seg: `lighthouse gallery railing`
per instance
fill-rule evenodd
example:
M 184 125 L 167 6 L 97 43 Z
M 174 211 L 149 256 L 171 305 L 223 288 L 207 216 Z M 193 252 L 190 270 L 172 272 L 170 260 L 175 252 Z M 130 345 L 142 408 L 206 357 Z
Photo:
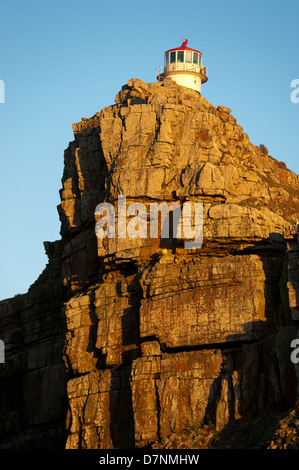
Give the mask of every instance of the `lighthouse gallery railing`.
M 194 64 L 179 63 L 175 62 L 177 63 L 169 64 L 165 67 L 164 72 L 181 71 L 186 71 L 191 72 L 200 73 L 208 77 L 208 71 L 207 67 L 203 66 L 193 65 Z M 161 65 L 158 69 L 158 75 L 162 74 L 163 72 L 163 66 Z

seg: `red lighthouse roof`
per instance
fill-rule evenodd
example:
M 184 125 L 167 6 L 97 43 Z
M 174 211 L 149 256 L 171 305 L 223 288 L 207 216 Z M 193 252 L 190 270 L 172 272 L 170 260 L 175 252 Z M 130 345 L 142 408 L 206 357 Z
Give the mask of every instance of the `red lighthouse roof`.
M 180 50 L 186 50 L 195 52 L 200 54 L 201 55 L 203 54 L 200 51 L 187 47 L 188 39 L 186 39 L 182 44 L 180 47 L 174 48 L 166 51 L 165 54 L 169 52 Z

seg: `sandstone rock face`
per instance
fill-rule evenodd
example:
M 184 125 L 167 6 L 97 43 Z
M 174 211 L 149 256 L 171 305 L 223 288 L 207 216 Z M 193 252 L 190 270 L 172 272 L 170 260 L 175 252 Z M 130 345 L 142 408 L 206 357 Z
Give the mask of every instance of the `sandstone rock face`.
M 56 304 L 50 307 L 49 319 L 59 316 L 53 335 L 57 340 L 55 360 L 45 361 L 40 367 L 49 374 L 62 373 L 57 379 L 61 387 L 48 403 L 49 415 L 44 416 L 44 402 L 37 403 L 39 422 L 51 421 L 50 414 L 60 405 L 58 424 L 65 419 L 66 433 L 63 444 L 68 448 L 120 448 L 162 445 L 166 438 L 188 428 L 199 427 L 211 423 L 220 431 L 235 422 L 292 406 L 298 396 L 296 370 L 290 359 L 290 342 L 297 336 L 298 297 L 298 243 L 290 227 L 299 216 L 299 177 L 252 144 L 226 106 L 216 108 L 195 91 L 179 86 L 170 80 L 148 84 L 133 78 L 116 96 L 116 103 L 73 126 L 75 138 L 66 151 L 59 210 L 62 240 L 55 243 L 49 253 L 50 266 L 58 258 L 59 273 L 55 274 L 56 287 L 60 289 Z M 97 205 L 106 201 L 115 207 L 116 230 L 121 222 L 119 195 L 126 196 L 125 206 L 142 203 L 146 209 L 145 226 L 150 234 L 150 208 L 152 204 L 176 204 L 180 209 L 186 202 L 203 204 L 203 246 L 196 249 L 186 249 L 183 242 L 189 238 L 176 239 L 172 232 L 169 238 L 96 238 Z M 21 331 L 26 328 L 28 292 L 18 307 L 23 321 L 0 313 L 4 329 L 18 324 Z M 11 423 L 11 445 L 21 442 L 21 430 Z M 51 295 L 38 288 L 37 301 L 46 304 Z M 22 408 L 30 417 L 33 413 L 30 396 Z M 37 338 L 30 341 L 43 341 L 43 327 L 37 322 Z M 10 374 L 16 378 L 18 373 L 7 372 L 2 377 L 8 391 Z M 23 339 L 11 348 L 19 354 L 27 340 Z M 1 306 L 2 311 L 16 308 L 11 299 Z M 32 362 L 33 374 L 37 375 L 39 359 L 35 355 Z M 24 394 L 31 394 L 32 386 L 24 384 Z M 28 365 L 21 363 L 20 370 L 28 372 Z M 16 417 L 16 403 L 9 406 Z M 28 316 L 28 325 L 34 324 L 34 317 Z M 53 339 L 48 351 L 56 347 Z

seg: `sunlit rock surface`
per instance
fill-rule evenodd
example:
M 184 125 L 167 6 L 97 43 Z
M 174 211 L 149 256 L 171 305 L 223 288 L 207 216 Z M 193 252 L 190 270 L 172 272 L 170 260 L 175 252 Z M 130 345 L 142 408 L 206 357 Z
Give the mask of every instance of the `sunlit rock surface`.
M 299 274 L 297 227 L 294 223 L 299 217 L 299 177 L 253 144 L 226 106 L 216 108 L 196 92 L 177 85 L 168 78 L 163 82 L 146 84 L 138 79 L 131 79 L 116 96 L 115 104 L 74 125 L 74 139 L 66 150 L 59 211 L 61 223 L 61 241 L 44 244 L 50 261 L 48 266 L 26 295 L 2 301 L 0 305 L 0 337 L 6 345 L 6 364 L 0 364 L 0 438 L 2 447 L 122 448 L 164 445 L 168 438 L 187 430 L 212 425 L 219 433 L 238 422 L 247 422 L 258 416 L 288 410 L 299 396 L 298 372 L 290 359 L 290 342 L 298 336 Z M 109 202 L 117 208 L 119 195 L 125 195 L 127 205 L 138 202 L 149 208 L 152 203 L 203 203 L 203 246 L 194 250 L 184 249 L 184 240 L 155 238 L 96 239 L 95 207 L 102 202 Z

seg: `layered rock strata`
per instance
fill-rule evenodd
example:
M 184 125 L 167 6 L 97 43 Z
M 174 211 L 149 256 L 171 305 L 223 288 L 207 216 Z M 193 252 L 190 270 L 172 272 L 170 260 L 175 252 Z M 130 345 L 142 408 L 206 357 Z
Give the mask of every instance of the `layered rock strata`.
M 179 86 L 167 78 L 163 82 L 146 84 L 140 80 L 131 79 L 116 96 L 116 103 L 73 126 L 75 138 L 66 151 L 59 210 L 62 240 L 53 245 L 59 252 L 60 273 L 56 278 L 61 290 L 56 313 L 60 316 L 55 327 L 65 329 L 59 336 L 59 353 L 55 357 L 60 369 L 63 356 L 66 376 L 57 379 L 67 395 L 65 448 L 123 448 L 157 445 L 174 433 L 211 423 L 220 431 L 238 420 L 247 420 L 271 411 L 284 410 L 295 403 L 297 382 L 294 364 L 290 360 L 290 342 L 297 335 L 296 308 L 292 289 L 297 289 L 296 250 L 287 246 L 282 232 L 299 218 L 299 178 L 282 163 L 265 154 L 251 142 L 226 106 L 216 108 L 195 91 Z M 141 203 L 148 209 L 155 203 L 178 204 L 180 208 L 186 202 L 203 204 L 203 246 L 196 249 L 185 249 L 184 239 L 168 238 L 97 238 L 95 234 L 95 207 L 104 201 L 115 206 L 117 227 L 119 195 L 126 196 L 126 205 Z M 61 403 L 61 420 L 65 395 L 62 391 L 48 402 L 49 410 Z M 12 318 L 5 328 L 10 328 L 17 321 Z M 24 409 L 31 415 L 35 412 L 26 404 Z M 39 411 L 44 403 L 34 402 Z M 148 228 L 151 220 L 148 216 L 144 222 Z M 54 371 L 52 362 L 44 366 Z M 54 255 L 49 251 L 50 265 Z M 24 393 L 31 393 L 28 385 Z M 20 370 L 27 371 L 25 363 Z

